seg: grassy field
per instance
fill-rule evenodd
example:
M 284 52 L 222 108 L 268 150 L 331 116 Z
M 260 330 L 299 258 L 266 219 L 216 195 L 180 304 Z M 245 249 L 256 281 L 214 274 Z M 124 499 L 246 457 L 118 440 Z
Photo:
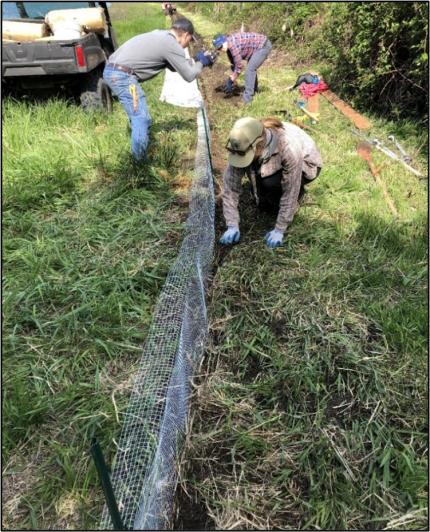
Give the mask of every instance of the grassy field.
M 153 121 L 149 162 L 138 170 L 130 166 L 128 120 L 121 106 L 116 101 L 112 115 L 85 112 L 64 98 L 39 101 L 7 99 L 3 101 L 3 520 L 3 527 L 23 529 L 97 528 L 102 508 L 102 496 L 95 470 L 88 453 L 92 434 L 99 437 L 109 462 L 113 457 L 125 407 L 157 297 L 181 240 L 182 228 L 187 212 L 187 184 L 190 178 L 195 142 L 195 111 L 176 108 L 158 101 L 163 80 L 162 75 L 144 85 Z M 166 26 L 159 4 L 121 5 L 111 7 L 114 26 L 121 42 L 138 33 Z
M 218 247 L 209 303 L 210 341 L 202 374 L 197 377 L 188 442 L 181 463 L 176 527 L 232 529 L 308 528 L 313 529 L 415 529 L 427 526 L 427 224 L 427 184 L 376 152 L 373 158 L 400 214 L 395 220 L 364 162 L 358 158 L 350 123 L 322 99 L 320 124 L 312 130 L 325 162 L 323 172 L 310 188 L 281 249 L 269 251 L 262 237 L 274 225 L 274 218 L 259 214 L 244 196 L 241 206 L 241 244 L 227 250 Z M 149 163 L 138 170 L 130 167 L 128 119 L 117 102 L 113 114 L 87 113 L 65 100 L 33 101 L 3 100 L 3 528 L 97 528 L 103 502 L 96 474 L 88 453 L 91 435 L 98 435 L 109 463 L 114 454 L 124 411 L 156 299 L 181 238 L 195 142 L 195 112 L 159 103 L 162 76 L 144 84 L 153 122 Z M 231 124 L 241 116 L 269 116 L 279 109 L 294 109 L 295 95 L 284 91 L 301 71 L 290 68 L 294 57 L 275 50 L 259 74 L 261 90 L 250 107 L 238 108 L 212 91 L 228 75 L 228 65 L 205 72 L 202 81 L 208 102 L 213 138 L 214 163 L 218 180 L 227 160 L 223 149 Z M 159 5 L 120 3 L 110 8 L 119 41 L 166 23 Z M 427 137 L 410 122 L 390 123 L 372 116 L 372 135 L 382 139 L 393 132 L 415 157 L 415 164 L 425 173 Z M 223 27 L 192 12 L 191 17 L 206 42 Z M 218 211 L 217 234 L 225 228 Z
M 320 176 L 309 188 L 304 203 L 287 233 L 283 247 L 271 252 L 263 243 L 263 235 L 275 225 L 273 216 L 259 214 L 245 194 L 241 204 L 241 242 L 226 252 L 218 248 L 217 268 L 211 291 L 210 314 L 211 341 L 202 375 L 197 378 L 188 445 L 181 466 L 182 478 L 178 498 L 177 528 L 254 529 L 425 529 L 427 525 L 427 282 L 427 180 L 420 180 L 378 152 L 372 155 L 400 215 L 395 220 L 365 163 L 356 155 L 357 139 L 351 133 L 352 124 L 321 97 L 321 121 L 311 132 L 321 151 L 325 166 Z M 277 116 L 276 109 L 290 109 L 294 114 L 296 94 L 284 91 L 305 69 L 324 65 L 306 65 L 292 69 L 294 55 L 275 51 L 259 72 L 261 91 L 249 107 L 239 108 L 213 91 L 213 86 L 224 81 L 230 71 L 224 57 L 223 66 L 204 76 L 219 179 L 226 162 L 225 144 L 231 124 L 240 116 Z M 371 115 L 372 135 L 382 140 L 394 133 L 415 157 L 415 165 L 427 174 L 426 134 L 417 130 L 412 122 L 390 123 Z M 222 27 L 196 13 L 190 14 L 206 42 Z M 218 234 L 225 229 L 220 211 Z

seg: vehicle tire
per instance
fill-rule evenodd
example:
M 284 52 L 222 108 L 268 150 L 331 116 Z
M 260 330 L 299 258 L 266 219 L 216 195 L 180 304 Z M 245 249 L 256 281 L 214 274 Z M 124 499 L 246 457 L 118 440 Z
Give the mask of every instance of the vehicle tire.
M 81 106 L 85 111 L 100 110 L 105 110 L 108 112 L 112 112 L 112 97 L 110 89 L 105 83 L 102 77 L 92 73 L 87 78 L 84 85 L 81 87 L 80 98 Z

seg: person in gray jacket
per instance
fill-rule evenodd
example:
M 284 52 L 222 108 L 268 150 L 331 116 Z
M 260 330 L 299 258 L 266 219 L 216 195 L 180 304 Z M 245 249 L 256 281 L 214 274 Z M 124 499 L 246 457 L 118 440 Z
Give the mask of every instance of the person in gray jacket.
M 204 67 L 213 64 L 214 57 L 209 53 L 200 51 L 195 58 L 195 62 L 191 59 L 187 59 L 184 50 L 194 38 L 194 28 L 192 22 L 185 18 L 179 18 L 173 24 L 170 30 L 156 30 L 133 37 L 122 45 L 110 56 L 103 73 L 103 79 L 120 101 L 128 115 L 131 126 L 131 152 L 136 161 L 142 160 L 146 152 L 149 139 L 149 128 L 152 122 L 147 106 L 145 95 L 139 83 L 152 78 L 166 68 L 179 73 L 186 81 L 191 82 L 199 76 Z
M 277 213 L 275 228 L 266 234 L 265 240 L 268 247 L 275 248 L 281 245 L 285 231 L 292 222 L 298 207 L 298 201 L 305 191 L 304 186 L 314 180 L 319 174 L 323 163 L 317 147 L 313 139 L 297 126 L 274 118 L 259 120 L 249 117 L 237 120 L 230 133 L 226 148 L 229 152 L 228 165 L 223 176 L 223 211 L 227 229 L 219 240 L 223 245 L 237 243 L 240 239 L 238 202 L 242 187 L 242 178 L 247 174 L 251 183 L 252 194 L 257 205 L 262 210 Z

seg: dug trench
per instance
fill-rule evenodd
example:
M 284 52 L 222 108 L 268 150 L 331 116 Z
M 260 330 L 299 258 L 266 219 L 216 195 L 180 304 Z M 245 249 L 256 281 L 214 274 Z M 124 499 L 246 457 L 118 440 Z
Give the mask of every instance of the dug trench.
M 200 367 L 196 370 L 192 385 L 193 393 L 190 403 L 189 419 L 185 449 L 178 466 L 179 480 L 175 496 L 174 520 L 172 526 L 174 530 L 216 530 L 216 524 L 197 489 L 193 489 L 193 484 L 202 482 L 212 473 L 210 462 L 214 461 L 217 474 L 228 477 L 232 475 L 232 458 L 228 449 L 214 444 L 211 450 L 208 445 L 203 445 L 201 460 L 188 461 L 186 456 L 188 448 L 193 446 L 193 424 L 212 430 L 217 421 L 216 417 L 206 420 L 208 403 L 203 409 L 199 399 L 206 382 L 215 372 L 217 363 L 216 358 L 217 346 L 224 343 L 224 333 L 216 327 L 210 327 L 207 349 Z M 208 309 L 211 308 L 214 295 L 213 286 L 219 269 L 228 258 L 232 246 L 219 246 L 218 241 L 225 227 L 222 209 L 221 187 L 222 175 L 227 163 L 227 156 L 224 147 L 225 139 L 220 137 L 211 126 L 211 158 L 215 191 L 215 254 L 209 281 L 209 286 L 206 299 Z M 219 80 L 224 80 L 226 72 L 225 66 L 217 62 L 202 76 L 199 84 L 205 103 L 210 127 L 214 122 L 211 107 L 216 100 L 228 100 L 232 106 L 238 106 L 244 89 L 239 83 L 232 96 L 226 96 Z M 244 233 L 250 233 L 254 227 L 256 206 L 251 205 L 244 193 L 240 199 L 241 223 Z M 253 364 L 251 359 L 249 367 L 250 378 L 259 371 L 258 364 Z M 274 60 L 278 63 L 285 61 L 285 56 L 280 57 L 276 56 Z M 202 48 L 202 40 L 198 35 L 196 48 Z M 260 214 L 263 223 L 270 215 Z
M 216 305 L 218 272 L 228 260 L 233 248 L 218 245 L 218 241 L 225 228 L 222 210 L 221 191 L 222 175 L 227 163 L 225 145 L 227 132 L 213 127 L 220 118 L 214 115 L 217 101 L 227 100 L 232 107 L 236 107 L 240 101 L 243 88 L 239 87 L 232 97 L 227 97 L 220 89 L 227 73 L 225 65 L 216 62 L 213 67 L 207 70 L 198 83 L 205 101 L 211 132 L 211 156 L 216 196 L 215 253 L 207 297 L 210 331 L 205 354 L 200 367 L 196 369 L 192 384 L 193 393 L 190 402 L 187 435 L 183 453 L 178 462 L 178 484 L 175 496 L 175 508 L 172 526 L 174 530 L 216 530 L 223 510 L 219 509 L 216 501 L 217 493 L 212 492 L 209 498 L 203 493 L 205 484 L 217 485 L 222 499 L 231 488 L 230 481 L 235 475 L 235 460 L 231 450 L 231 441 L 222 439 L 222 429 L 217 436 L 217 427 L 222 426 L 226 415 L 216 398 L 211 397 L 214 382 L 222 377 L 221 362 L 217 359 L 226 340 L 223 323 L 211 321 L 211 309 Z M 261 228 L 270 226 L 274 215 L 258 213 L 259 222 L 256 226 L 256 208 L 249 200 L 245 189 L 240 199 L 241 227 L 245 238 L 261 238 Z M 268 398 L 267 393 L 255 394 L 255 401 L 269 409 L 275 398 L 280 412 L 287 411 L 290 395 L 281 379 L 275 380 Z M 241 384 L 251 383 L 265 372 L 260 359 L 250 354 L 247 361 Z M 304 497 L 309 491 L 309 481 L 306 475 L 298 474 L 291 486 L 292 492 L 300 492 Z M 268 321 L 267 326 L 275 336 L 282 337 L 288 329 L 284 320 L 273 317 Z M 257 486 L 262 486 L 263 478 L 273 472 L 270 463 L 266 465 L 247 478 Z M 332 420 L 339 416 L 337 405 L 345 401 L 345 397 L 334 397 L 325 414 Z M 287 64 L 286 54 L 275 49 L 268 61 L 278 66 Z M 280 515 L 272 521 L 282 528 L 287 521 Z M 346 425 L 353 413 L 347 412 L 341 422 Z M 309 408 L 314 410 L 313 397 L 309 397 Z M 294 504 L 291 510 L 292 515 L 300 511 Z M 205 505 L 211 499 L 211 509 Z M 243 294 L 246 300 L 250 294 Z
M 215 522 L 209 515 L 206 505 L 197 492 L 189 491 L 182 482 L 183 477 L 204 479 L 204 473 L 186 461 L 185 452 L 179 465 L 179 481 L 175 496 L 175 508 L 172 530 L 216 530 Z M 215 132 L 211 130 L 211 159 L 215 191 L 215 236 L 217 242 L 223 230 L 224 225 L 222 220 L 221 187 L 222 173 L 226 163 L 226 159 L 222 149 L 222 144 Z M 222 98 L 226 96 L 217 87 L 217 80 L 222 79 L 221 75 L 225 69 L 220 65 L 216 63 L 211 69 L 210 76 L 206 76 L 199 84 L 205 101 L 209 124 L 211 124 L 210 102 L 215 98 Z M 207 307 L 211 305 L 212 294 L 211 287 L 218 270 L 227 258 L 231 248 L 215 245 L 215 254 L 209 281 L 209 290 L 207 296 Z M 193 380 L 193 389 L 195 394 L 213 369 L 208 366 L 205 356 L 200 369 Z M 187 448 L 192 437 L 192 427 L 193 423 L 192 412 L 198 410 L 198 400 L 193 395 L 189 415 L 189 423 L 185 448 Z M 212 346 L 223 339 L 215 334 L 211 334 L 208 341 Z M 231 97 L 232 102 L 238 99 L 238 94 Z M 198 43 L 201 47 L 201 38 L 198 36 Z
M 375 368 L 377 362 L 369 361 L 369 372 L 354 381 L 350 376 L 354 361 L 345 357 L 341 377 L 348 384 L 347 391 L 334 392 L 338 376 L 331 361 L 341 357 L 341 344 L 331 342 L 328 346 L 325 332 L 333 340 L 334 324 L 322 320 L 322 332 L 311 335 L 315 351 L 331 352 L 331 357 L 320 357 L 322 366 L 312 373 L 331 395 L 320 410 L 324 425 L 336 431 L 322 439 L 318 430 L 308 429 L 305 437 L 299 433 L 287 442 L 288 453 L 278 452 L 289 405 L 301 403 L 304 417 L 309 417 L 320 408 L 321 394 L 310 392 L 305 385 L 289 388 L 283 375 L 274 373 L 262 386 L 267 371 L 266 360 L 249 351 L 241 357 L 237 345 L 244 341 L 246 328 L 236 327 L 236 350 L 229 347 L 228 316 L 223 314 L 223 305 L 217 315 L 220 296 L 231 297 L 231 311 L 240 313 L 247 306 L 253 318 L 259 315 L 250 280 L 241 276 L 239 286 L 232 283 L 225 285 L 223 273 L 228 269 L 237 249 L 216 245 L 214 263 L 207 296 L 210 334 L 202 364 L 195 371 L 185 447 L 177 463 L 179 483 L 176 492 L 173 530 L 203 530 L 243 528 L 252 529 L 296 529 L 308 519 L 307 507 L 302 502 L 311 499 L 312 483 L 308 471 L 325 464 L 330 471 L 336 472 L 337 459 L 330 446 L 331 438 L 336 438 L 356 474 L 360 472 L 358 466 L 371 450 L 367 441 L 363 441 L 363 447 L 351 454 L 343 445 L 342 434 L 370 416 L 365 389 L 381 387 L 380 374 Z M 216 241 L 224 229 L 221 205 L 220 184 L 227 158 L 224 148 L 227 132 L 215 110 L 225 95 L 217 89 L 226 76 L 228 67 L 216 63 L 211 69 L 206 69 L 200 84 L 206 103 L 212 133 L 211 148 L 216 191 Z M 351 330 L 339 322 L 338 326 L 350 343 L 361 350 L 369 359 L 377 352 L 383 352 L 383 334 L 376 325 L 364 319 L 358 322 L 351 320 Z M 288 330 L 286 323 L 292 322 L 293 312 L 271 316 L 263 326 L 266 337 L 276 337 L 288 345 L 298 341 L 298 328 Z M 269 216 L 259 217 L 261 224 L 256 224 L 256 209 L 244 198 L 240 204 L 243 240 L 260 238 L 262 228 L 270 225 Z M 257 431 L 252 439 L 248 437 L 254 408 L 269 416 L 276 414 L 278 420 L 272 429 Z M 317 440 L 310 451 L 307 468 L 302 466 L 302 439 Z M 290 280 L 294 296 L 294 283 L 300 284 L 303 274 L 292 265 Z M 291 62 L 274 50 L 272 60 L 280 66 Z M 242 459 L 247 468 L 244 477 L 236 478 L 236 469 Z M 230 101 L 233 110 L 241 95 L 234 95 Z M 292 374 L 298 376 L 293 364 L 301 358 L 292 357 Z M 291 477 L 281 476 L 288 471 L 294 472 Z M 255 332 L 248 322 L 249 336 Z M 240 390 L 226 398 L 230 390 Z M 312 302 L 312 298 L 303 297 L 304 302 Z M 229 289 L 219 290 L 222 283 Z M 242 403 L 240 393 L 247 396 Z M 256 511 L 248 510 L 253 503 Z M 275 484 L 280 491 L 272 491 Z M 236 434 L 242 429 L 240 439 Z
M 215 523 L 208 514 L 206 507 L 203 501 L 196 499 L 192 494 L 188 494 L 180 485 L 176 493 L 173 529 L 182 530 L 215 530 Z M 211 157 L 215 180 L 216 206 L 216 234 L 218 239 L 222 229 L 222 214 L 219 182 L 225 162 L 219 142 L 212 133 Z M 175 192 L 174 204 L 179 207 L 180 218 L 171 221 L 183 223 L 186 217 L 190 183 L 180 182 L 175 177 L 170 183 Z M 224 97 L 223 93 L 215 90 L 215 86 L 211 89 L 223 69 L 221 65 L 214 65 L 214 69 L 217 74 L 212 74 L 208 80 L 200 86 L 206 102 L 212 98 L 220 98 Z M 215 277 L 217 270 L 228 255 L 230 249 L 216 246 L 213 267 L 211 273 L 211 280 Z M 190 168 L 195 158 L 183 157 L 180 165 Z M 170 18 L 171 23 L 181 14 L 175 13 Z M 240 92 L 236 92 L 235 96 L 231 97 L 232 101 L 237 101 Z M 161 174 L 165 180 L 169 179 L 169 173 L 165 172 Z M 202 48 L 202 40 L 199 36 L 197 47 Z M 177 240 L 179 234 L 172 235 L 172 240 Z M 210 304 L 211 293 L 208 293 L 208 304 Z

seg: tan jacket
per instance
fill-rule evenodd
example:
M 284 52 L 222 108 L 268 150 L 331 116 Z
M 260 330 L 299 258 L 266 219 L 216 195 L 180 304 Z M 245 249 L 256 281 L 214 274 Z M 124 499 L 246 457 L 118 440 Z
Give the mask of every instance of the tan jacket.
M 298 206 L 298 198 L 302 181 L 302 174 L 309 180 L 314 180 L 323 164 L 321 156 L 313 139 L 297 126 L 284 122 L 282 131 L 271 129 L 266 129 L 266 139 L 268 143 L 259 160 L 260 167 L 259 171 L 262 178 L 270 176 L 282 170 L 281 186 L 283 191 L 280 201 L 280 206 L 275 228 L 283 233 L 293 219 Z M 228 165 L 223 176 L 223 212 L 227 226 L 239 226 L 240 219 L 238 209 L 239 198 L 242 188 L 242 178 L 246 174 L 252 183 L 255 197 L 257 197 L 255 168 L 251 165 L 246 168 L 238 168 Z

